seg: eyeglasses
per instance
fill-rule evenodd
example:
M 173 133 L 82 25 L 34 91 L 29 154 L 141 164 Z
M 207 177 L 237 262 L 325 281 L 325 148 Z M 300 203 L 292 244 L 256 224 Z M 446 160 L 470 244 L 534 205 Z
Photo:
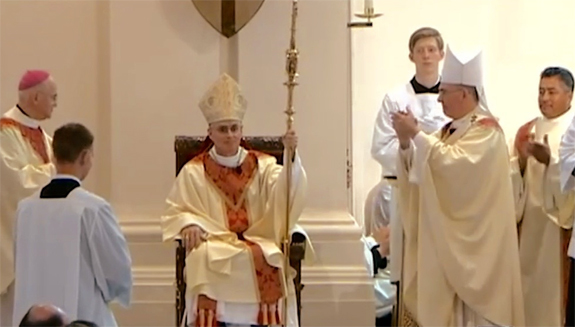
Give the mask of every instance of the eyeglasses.
M 440 89 L 439 91 L 439 95 L 443 96 L 449 94 L 454 93 L 460 91 L 464 91 L 464 89 L 462 88 L 456 88 L 454 89 L 448 90 L 444 89 Z

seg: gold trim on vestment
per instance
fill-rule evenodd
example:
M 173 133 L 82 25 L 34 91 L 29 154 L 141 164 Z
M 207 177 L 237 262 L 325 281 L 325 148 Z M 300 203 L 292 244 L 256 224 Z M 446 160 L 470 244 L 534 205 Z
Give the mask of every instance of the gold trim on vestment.
M 248 180 L 244 189 L 241 195 L 238 200 L 238 204 L 234 204 L 221 190 L 208 175 L 204 168 L 204 173 L 206 177 L 205 179 L 216 189 L 221 198 L 225 199 L 225 202 L 229 205 L 232 210 L 237 211 L 242 207 L 243 203 L 246 199 L 247 193 L 257 173 L 257 172 L 252 173 L 252 176 Z M 254 170 L 259 170 L 259 163 L 256 155 L 255 157 L 256 161 L 256 165 Z M 210 159 L 215 161 L 212 157 Z M 223 166 L 225 168 L 231 168 L 227 167 Z M 203 161 L 202 164 L 203 166 Z

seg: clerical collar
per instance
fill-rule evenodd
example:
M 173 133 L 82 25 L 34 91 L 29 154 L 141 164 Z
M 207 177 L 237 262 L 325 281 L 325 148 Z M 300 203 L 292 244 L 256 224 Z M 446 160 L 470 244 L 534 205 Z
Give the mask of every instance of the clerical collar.
M 26 126 L 33 128 L 37 128 L 40 126 L 40 122 L 26 115 L 21 108 L 17 105 L 11 109 L 7 112 L 5 113 L 4 117 L 12 119 Z
M 411 80 L 410 83 L 412 86 L 416 94 L 430 93 L 435 94 L 439 94 L 439 86 L 440 82 L 438 79 L 438 81 L 433 87 L 429 88 L 419 83 L 414 76 Z
M 23 114 L 28 117 L 31 117 L 18 105 L 20 104 L 16 104 L 16 106 L 22 114 Z
M 551 122 L 551 123 L 555 122 L 559 122 L 563 120 L 568 119 L 570 122 L 571 120 L 573 115 L 573 111 L 570 106 L 569 109 L 559 116 L 558 116 L 554 118 L 548 118 L 543 115 L 541 115 L 541 120 L 545 122 Z
M 69 179 L 77 181 L 80 185 L 81 183 L 81 182 L 79 178 L 75 176 L 67 174 L 57 174 L 52 178 L 55 179 Z
M 209 154 L 215 161 L 221 165 L 228 167 L 233 168 L 237 167 L 241 165 L 246 156 L 247 152 L 243 147 L 239 147 L 239 148 L 236 154 L 228 157 L 217 154 L 215 146 L 210 149 Z

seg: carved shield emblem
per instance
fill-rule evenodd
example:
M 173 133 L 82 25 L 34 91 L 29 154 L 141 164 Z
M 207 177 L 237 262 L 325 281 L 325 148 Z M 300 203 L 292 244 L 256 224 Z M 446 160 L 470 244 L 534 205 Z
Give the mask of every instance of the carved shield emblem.
M 228 38 L 232 37 L 236 34 L 254 17 L 261 7 L 265 0 L 192 0 L 194 5 L 206 21 L 221 34 Z

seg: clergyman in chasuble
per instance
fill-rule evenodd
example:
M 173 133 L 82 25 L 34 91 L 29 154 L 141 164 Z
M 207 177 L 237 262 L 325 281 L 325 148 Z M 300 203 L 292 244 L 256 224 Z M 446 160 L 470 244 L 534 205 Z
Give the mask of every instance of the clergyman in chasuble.
M 297 311 L 293 281 L 294 271 L 289 267 L 285 267 L 281 244 L 286 228 L 292 230 L 301 215 L 306 197 L 307 179 L 297 149 L 297 135 L 292 129 L 283 136 L 284 147 L 294 149 L 292 158 L 288 158 L 284 151 L 284 162 L 293 161 L 290 185 L 290 218 L 285 219 L 288 202 L 287 187 L 287 169 L 277 163 L 275 158 L 260 152 L 246 149 L 242 144 L 242 122 L 247 109 L 247 102 L 241 92 L 240 86 L 228 74 L 223 74 L 209 89 L 200 102 L 199 106 L 208 124 L 208 137 L 214 145 L 187 163 L 178 175 L 167 198 L 167 210 L 161 218 L 164 242 L 181 238 L 189 252 L 186 259 L 186 299 L 189 324 L 197 326 L 215 326 L 219 323 L 251 325 L 282 325 L 283 301 L 287 301 L 287 326 L 297 326 Z M 289 269 L 289 280 L 285 280 L 284 269 Z
M 518 223 L 519 245 L 526 322 L 526 326 L 562 326 L 564 322 L 570 261 L 567 253 L 567 249 L 571 235 L 575 210 L 575 191 L 562 192 L 560 182 L 559 146 L 563 135 L 574 117 L 573 110 L 570 110 L 574 83 L 572 74 L 566 69 L 558 67 L 548 67 L 541 73 L 539 87 L 539 106 L 541 114 L 520 127 L 514 139 L 509 143 L 511 158 L 512 178 L 516 203 L 516 211 Z
M 456 55 L 447 47 L 438 100 L 442 103 L 444 114 L 453 119 L 440 130 L 430 135 L 421 132 L 412 113 L 394 113 L 392 121 L 400 143 L 400 155 L 397 163 L 400 212 L 405 232 L 405 251 L 403 275 L 405 308 L 420 326 L 524 326 L 524 318 L 514 204 L 507 145 L 503 131 L 488 110 L 482 78 L 482 52 Z
M 14 288 L 14 255 L 13 234 L 16 208 L 19 201 L 30 195 L 50 181 L 56 170 L 52 162 L 52 151 L 51 138 L 40 126 L 41 122 L 50 118 L 57 103 L 57 85 L 50 73 L 43 70 L 27 70 L 21 78 L 18 87 L 18 103 L 12 108 L 3 114 L 0 120 L 0 154 L 1 158 L 0 177 L 0 318 L 0 326 L 12 326 L 12 319 Z

